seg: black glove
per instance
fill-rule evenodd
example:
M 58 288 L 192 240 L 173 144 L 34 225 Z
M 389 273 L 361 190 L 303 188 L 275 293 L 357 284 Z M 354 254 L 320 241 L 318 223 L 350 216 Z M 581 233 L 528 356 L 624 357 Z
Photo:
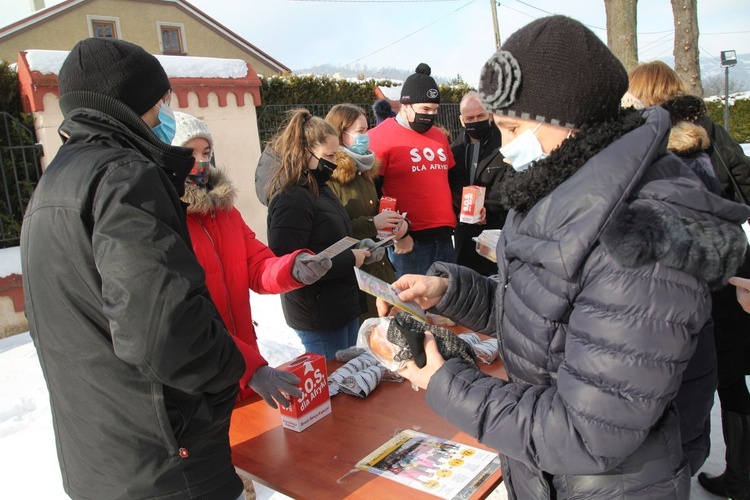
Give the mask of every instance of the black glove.
M 248 386 L 261 396 L 267 404 L 273 408 L 278 408 L 276 401 L 286 408 L 291 405 L 290 401 L 282 394 L 282 391 L 290 396 L 297 398 L 302 396 L 302 390 L 296 385 L 300 383 L 300 379 L 292 373 L 265 365 L 258 368 L 249 381 Z
M 322 277 L 332 266 L 332 261 L 328 258 L 316 259 L 315 256 L 305 252 L 303 252 L 296 257 L 292 271 L 292 276 L 298 281 L 306 285 L 314 283 Z
M 370 250 L 378 244 L 373 240 L 368 238 L 364 238 L 358 243 L 355 248 L 359 249 L 363 249 L 367 250 L 371 252 L 370 256 L 365 258 L 364 263 L 365 265 L 380 261 L 384 257 L 385 253 L 385 248 L 381 246 L 372 250 Z

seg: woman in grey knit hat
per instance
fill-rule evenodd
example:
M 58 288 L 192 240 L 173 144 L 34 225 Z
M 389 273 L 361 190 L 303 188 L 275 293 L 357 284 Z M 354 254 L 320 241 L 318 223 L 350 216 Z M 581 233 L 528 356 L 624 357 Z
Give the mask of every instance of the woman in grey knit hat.
M 488 279 L 465 267 L 437 262 L 425 276 L 405 275 L 394 284 L 403 300 L 416 300 L 421 306 L 476 331 L 496 336 L 509 380 L 495 379 L 459 359 L 442 360 L 429 334 L 426 341 L 427 365 L 421 369 L 411 363 L 400 372 L 425 391 L 430 407 L 460 429 L 500 452 L 505 485 L 511 499 L 569 498 L 688 499 L 690 468 L 682 450 L 675 400 L 685 368 L 696 350 L 700 330 L 710 316 L 710 288 L 724 285 L 742 260 L 746 241 L 739 224 L 750 215 L 750 209 L 713 195 L 666 148 L 671 121 L 663 108 L 621 110 L 619 105 L 628 83 L 625 69 L 597 36 L 579 22 L 561 15 L 536 20 L 513 34 L 481 70 L 479 93 L 502 133 L 502 153 L 514 170 L 505 184 L 501 202 L 511 209 L 498 246 L 498 275 Z

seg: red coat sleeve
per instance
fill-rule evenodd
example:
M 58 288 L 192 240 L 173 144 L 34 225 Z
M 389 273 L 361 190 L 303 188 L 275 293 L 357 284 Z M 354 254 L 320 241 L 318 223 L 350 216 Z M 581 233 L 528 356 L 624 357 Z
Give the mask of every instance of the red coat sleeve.
M 301 288 L 304 284 L 296 281 L 292 275 L 292 270 L 296 256 L 301 252 L 313 253 L 305 249 L 298 250 L 292 253 L 278 257 L 264 244 L 256 238 L 255 233 L 243 222 L 243 227 L 247 259 L 248 282 L 252 291 L 261 294 L 279 294 Z
M 240 391 L 238 399 L 243 400 L 256 393 L 248 387 L 249 382 L 257 369 L 261 366 L 268 365 L 268 363 L 262 356 L 256 347 L 247 343 L 235 336 L 234 341 L 241 352 L 245 362 L 246 368 L 244 373 L 239 382 Z

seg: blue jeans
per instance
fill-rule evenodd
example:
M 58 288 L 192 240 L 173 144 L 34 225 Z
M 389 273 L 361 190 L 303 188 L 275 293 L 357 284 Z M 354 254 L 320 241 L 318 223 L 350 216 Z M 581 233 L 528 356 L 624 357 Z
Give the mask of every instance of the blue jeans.
M 293 329 L 301 341 L 306 351 L 311 353 L 324 354 L 327 360 L 334 359 L 336 352 L 356 345 L 359 327 L 359 318 L 356 317 L 339 329 L 331 331 L 308 331 Z
M 395 254 L 392 247 L 388 247 L 388 256 L 396 271 L 396 279 L 405 274 L 419 274 L 424 275 L 432 264 L 437 261 L 452 263 L 456 262 L 455 252 L 451 238 L 446 238 L 437 240 L 414 241 L 414 246 L 412 251 L 406 254 Z

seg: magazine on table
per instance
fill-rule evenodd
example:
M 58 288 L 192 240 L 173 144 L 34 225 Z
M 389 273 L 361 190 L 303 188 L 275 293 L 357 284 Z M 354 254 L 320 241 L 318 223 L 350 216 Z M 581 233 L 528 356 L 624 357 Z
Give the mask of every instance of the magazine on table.
M 444 499 L 467 499 L 496 471 L 500 468 L 500 461 L 496 453 L 483 450 L 456 442 L 407 429 L 400 432 L 356 464 L 356 468 L 388 478 L 410 487 Z

